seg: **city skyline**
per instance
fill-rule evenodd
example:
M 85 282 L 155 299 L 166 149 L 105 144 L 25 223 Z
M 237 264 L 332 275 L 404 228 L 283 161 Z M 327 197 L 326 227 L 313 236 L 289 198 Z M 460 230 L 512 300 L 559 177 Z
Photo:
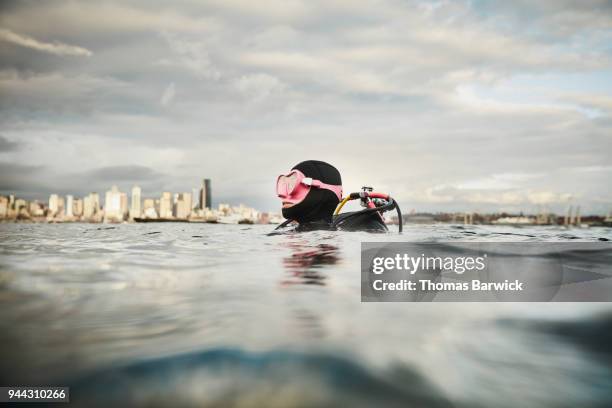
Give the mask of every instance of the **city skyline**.
M 142 222 L 159 220 L 164 221 L 174 220 L 180 221 L 235 223 L 261 223 L 276 222 L 280 220 L 280 214 L 259 211 L 242 203 L 235 205 L 220 202 L 216 208 L 212 206 L 211 179 L 204 179 L 196 200 L 190 192 L 162 192 L 156 195 L 143 195 L 140 186 L 132 185 L 131 194 L 120 190 L 115 184 L 102 195 L 93 191 L 82 197 L 69 194 L 63 195 L 56 193 L 50 194 L 46 202 L 37 200 L 29 201 L 11 194 L 8 196 L 0 195 L 0 219 L 17 220 L 44 220 L 48 222 Z

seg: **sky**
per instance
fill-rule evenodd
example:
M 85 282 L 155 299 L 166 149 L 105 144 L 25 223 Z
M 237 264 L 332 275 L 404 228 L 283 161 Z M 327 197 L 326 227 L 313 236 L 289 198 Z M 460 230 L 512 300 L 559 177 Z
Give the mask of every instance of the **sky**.
M 346 193 L 370 185 L 395 197 L 405 211 L 564 211 L 570 205 L 580 205 L 583 213 L 607 214 L 612 206 L 612 0 L 475 1 L 414 1 L 266 0 L 162 1 L 158 0 L 86 1 L 51 0 L 0 2 L 0 193 L 45 201 L 50 193 L 84 195 L 91 191 L 105 192 L 114 183 L 126 192 L 135 184 L 142 186 L 144 196 L 159 196 L 161 191 L 190 192 L 204 177 L 212 179 L 213 202 L 245 203 L 261 210 L 280 210 L 273 186 L 277 176 L 302 160 L 325 160 L 339 168 Z

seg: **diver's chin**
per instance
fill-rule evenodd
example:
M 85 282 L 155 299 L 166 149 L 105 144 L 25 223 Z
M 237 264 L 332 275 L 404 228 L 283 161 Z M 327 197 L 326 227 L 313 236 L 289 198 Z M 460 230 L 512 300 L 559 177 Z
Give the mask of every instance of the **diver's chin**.
M 288 202 L 284 202 L 282 203 L 282 207 L 283 209 L 288 208 L 290 208 L 294 206 L 296 204 Z

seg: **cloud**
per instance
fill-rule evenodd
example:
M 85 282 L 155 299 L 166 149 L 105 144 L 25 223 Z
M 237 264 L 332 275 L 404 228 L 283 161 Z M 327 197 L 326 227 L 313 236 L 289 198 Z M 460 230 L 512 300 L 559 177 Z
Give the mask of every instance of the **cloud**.
M 120 165 L 118 166 L 109 166 L 97 168 L 86 173 L 86 178 L 110 183 L 117 182 L 139 182 L 159 179 L 164 176 L 156 171 L 148 167 L 139 165 Z
M 30 117 L 41 117 L 46 118 L 51 115 L 56 118 L 72 115 L 85 116 L 98 112 L 141 112 L 145 110 L 153 110 L 158 107 L 154 90 L 146 87 L 136 87 L 129 83 L 120 79 L 107 76 L 98 76 L 87 73 L 73 73 L 65 72 L 38 73 L 24 72 L 12 70 L 0 70 L 0 118 L 26 115 Z
M 589 166 L 577 167 L 570 170 L 572 170 L 577 172 L 586 173 L 593 173 L 608 172 L 612 172 L 612 165 L 607 165 L 605 166 Z
M 151 7 L 152 2 L 136 1 L 134 5 L 126 2 L 83 2 L 79 3 L 63 0 L 50 3 L 34 3 L 24 2 L 15 5 L 9 10 L 4 10 L 1 21 L 3 26 L 14 31 L 26 31 L 36 36 L 45 37 L 57 36 L 79 38 L 86 32 L 89 36 L 112 38 L 118 38 L 123 41 L 135 33 L 150 32 L 156 32 L 166 30 L 177 30 L 183 32 L 204 34 L 217 28 L 219 22 L 208 13 L 204 16 L 201 12 L 201 6 L 190 9 L 185 9 L 186 3 L 179 7 L 166 7 L 162 4 L 158 4 L 161 8 Z
M 234 81 L 234 85 L 237 90 L 255 102 L 264 100 L 275 93 L 281 92 L 287 87 L 278 78 L 264 73 L 258 73 L 242 76 Z
M 25 47 L 52 54 L 64 56 L 64 55 L 73 56 L 92 56 L 93 54 L 89 49 L 57 42 L 51 43 L 42 42 L 28 36 L 16 33 L 10 30 L 0 28 L 0 40 L 4 41 Z
M 530 180 L 543 177 L 546 175 L 542 173 L 537 174 L 515 173 L 505 173 L 501 174 L 495 174 L 482 178 L 480 178 L 459 183 L 456 188 L 460 190 L 505 190 L 513 188 L 520 187 Z
M 160 104 L 163 106 L 167 106 L 173 102 L 175 95 L 175 86 L 174 82 L 171 82 L 165 89 L 160 99 Z
M 201 40 L 183 37 L 174 33 L 163 32 L 162 36 L 166 41 L 171 49 L 176 55 L 170 58 L 163 58 L 155 62 L 157 65 L 182 68 L 193 73 L 199 78 L 204 79 L 217 80 L 221 78 L 221 72 L 213 65 L 205 42 Z
M 595 116 L 612 116 L 612 96 L 608 95 L 586 94 L 588 95 L 574 95 L 571 94 L 559 96 L 559 100 L 562 102 L 579 106 L 583 108 Z
M 40 189 L 43 185 L 36 176 L 44 170 L 44 166 L 14 163 L 8 162 L 0 162 L 0 191 L 7 193 L 11 193 L 23 191 L 24 189 L 31 189 L 35 190 Z
M 19 148 L 20 144 L 17 142 L 12 141 L 8 139 L 2 135 L 0 135 L 0 153 L 3 152 L 15 151 Z
M 527 193 L 527 198 L 530 203 L 541 205 L 545 205 L 559 203 L 563 203 L 567 202 L 572 198 L 571 194 L 565 193 L 556 193 L 548 191 L 537 191 Z
M 423 204 L 453 204 L 463 208 L 472 209 L 479 206 L 488 206 L 492 205 L 505 207 L 512 206 L 522 206 L 525 208 L 531 208 L 538 205 L 561 205 L 566 203 L 572 198 L 571 194 L 561 192 L 545 191 L 522 189 L 489 190 L 485 189 L 477 190 L 472 189 L 468 190 L 445 186 L 438 186 L 420 191 L 416 191 L 411 194 L 409 198 L 412 203 L 417 202 Z
M 215 200 L 236 199 L 268 209 L 279 206 L 270 185 L 275 175 L 307 157 L 330 161 L 340 169 L 348 192 L 367 184 L 391 193 L 407 209 L 432 210 L 499 209 L 502 205 L 531 210 L 541 202 L 553 202 L 562 209 L 562 194 L 571 194 L 584 210 L 607 212 L 612 189 L 609 180 L 612 122 L 612 63 L 609 1 L 480 2 L 464 1 L 425 3 L 418 1 L 347 2 L 340 0 L 251 3 L 244 1 L 173 2 L 133 0 L 78 3 L 60 0 L 46 3 L 18 2 L 0 14 L 0 26 L 15 33 L 26 33 L 37 39 L 55 39 L 96 51 L 90 58 L 57 58 L 52 54 L 0 43 L 0 122 L 11 152 L 2 157 L 15 164 L 44 166 L 45 171 L 22 182 L 28 191 L 48 189 L 75 193 L 93 188 L 103 191 L 115 182 L 125 189 L 136 182 L 149 192 L 190 190 L 205 176 L 213 178 Z M 239 162 L 248 172 L 231 172 L 231 164 Z M 19 150 L 9 143 L 24 143 Z

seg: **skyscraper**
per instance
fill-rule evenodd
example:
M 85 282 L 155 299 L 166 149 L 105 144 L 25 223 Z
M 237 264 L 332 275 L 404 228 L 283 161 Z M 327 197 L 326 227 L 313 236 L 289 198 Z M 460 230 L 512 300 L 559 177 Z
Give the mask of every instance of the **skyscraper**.
M 65 214 L 65 201 L 63 197 L 59 196 L 58 196 L 57 200 L 58 206 L 57 214 L 55 215 L 62 216 Z
M 151 199 L 144 199 L 143 206 L 143 214 L 144 218 L 154 219 L 158 218 L 158 214 L 155 208 L 155 200 Z
M 54 216 L 58 213 L 59 209 L 59 198 L 57 194 L 51 194 L 49 198 L 49 206 L 48 204 L 50 215 Z
M 120 195 L 120 205 L 122 217 L 122 219 L 126 219 L 129 213 L 129 210 L 128 197 L 126 193 L 121 192 Z
M 180 193 L 177 200 L 176 205 L 176 217 L 180 219 L 184 219 L 188 218 L 191 212 L 191 202 L 192 200 L 191 193 Z
M 104 209 L 105 211 L 104 215 L 106 221 L 119 221 L 123 220 L 122 203 L 121 193 L 116 186 L 112 186 L 111 190 L 107 191 L 105 197 Z
M 74 197 L 71 195 L 67 195 L 66 198 L 66 204 L 65 213 L 67 217 L 72 217 L 73 215 Z
M 86 220 L 87 219 L 92 216 L 93 216 L 94 212 L 93 201 L 90 193 L 89 195 L 85 196 L 83 200 L 83 216 Z
M 162 192 L 162 194 L 159 205 L 159 218 L 172 218 L 173 212 L 172 213 L 173 208 L 172 195 L 170 192 Z
M 131 201 L 130 216 L 132 218 L 137 218 L 141 216 L 141 188 L 138 186 L 134 186 L 132 189 Z
M 100 206 L 100 198 L 98 193 L 96 192 L 92 192 L 94 193 L 90 193 L 90 195 L 92 199 L 94 211 L 94 213 L 99 213 L 101 209 Z
M 199 209 L 204 209 L 206 208 L 211 209 L 212 207 L 211 202 L 212 204 L 211 189 L 211 179 L 203 179 L 202 184 L 200 191 L 200 197 Z
M 74 200 L 73 211 L 73 215 L 76 217 L 81 217 L 83 214 L 83 199 L 77 198 L 75 199 Z
M 9 200 L 7 197 L 1 196 L 0 197 L 0 218 L 4 218 L 7 216 L 8 212 L 8 206 Z

